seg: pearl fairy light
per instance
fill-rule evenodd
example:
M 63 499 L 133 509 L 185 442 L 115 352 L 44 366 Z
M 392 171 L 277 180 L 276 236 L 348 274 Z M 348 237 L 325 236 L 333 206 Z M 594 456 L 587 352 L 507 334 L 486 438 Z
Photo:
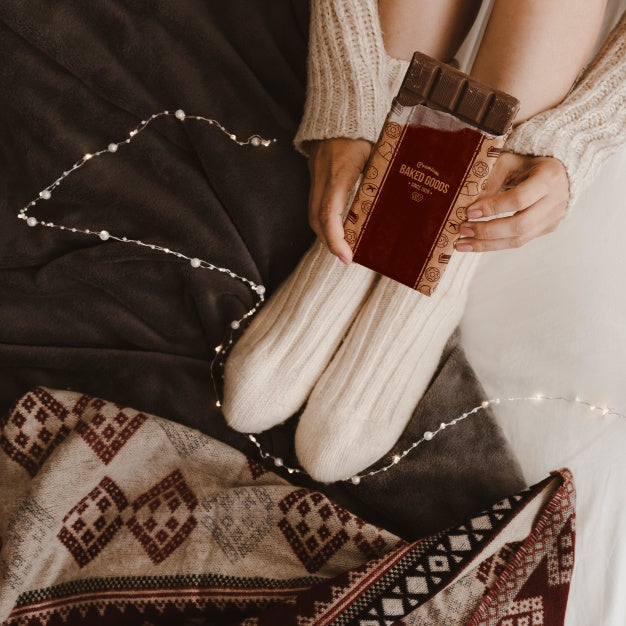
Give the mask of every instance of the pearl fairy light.
M 249 145 L 255 148 L 266 148 L 275 143 L 277 139 L 265 139 L 256 133 L 244 140 L 239 139 L 216 120 L 202 116 L 188 115 L 181 108 L 173 112 L 167 110 L 156 113 L 141 122 L 130 131 L 127 138 L 116 142 L 109 142 L 106 148 L 93 152 L 86 153 L 47 187 L 40 191 L 36 198 L 19 210 L 17 217 L 25 222 L 30 227 L 40 226 L 97 237 L 103 242 L 112 241 L 135 245 L 173 256 L 187 262 L 195 269 L 203 269 L 223 273 L 246 284 L 257 297 L 253 307 L 239 318 L 230 322 L 230 332 L 225 344 L 221 344 L 215 348 L 215 355 L 211 363 L 211 377 L 217 398 L 218 394 L 214 370 L 217 360 L 221 359 L 219 365 L 223 367 L 226 353 L 233 343 L 233 331 L 238 330 L 245 321 L 254 315 L 264 301 L 265 287 L 256 283 L 250 279 L 239 275 L 229 268 L 219 266 L 197 257 L 191 257 L 181 252 L 155 244 L 117 234 L 112 234 L 109 230 L 80 228 L 38 219 L 27 213 L 42 200 L 50 200 L 53 191 L 59 187 L 67 177 L 82 167 L 89 161 L 104 154 L 113 155 L 136 138 L 154 120 L 161 117 L 173 116 L 182 123 L 186 123 L 190 120 L 195 120 L 214 126 L 240 147 Z M 216 405 L 220 408 L 221 404 L 218 398 Z
M 240 140 L 215 120 L 201 116 L 189 116 L 181 108 L 173 112 L 166 110 L 152 115 L 129 132 L 129 137 L 118 142 L 111 142 L 104 149 L 91 153 L 86 153 L 57 179 L 45 188 L 31 201 L 18 212 L 17 217 L 22 220 L 30 227 L 40 226 L 98 237 L 102 242 L 115 241 L 140 246 L 165 254 L 172 255 L 189 263 L 192 268 L 220 272 L 244 283 L 258 296 L 254 306 L 239 318 L 230 322 L 228 339 L 214 348 L 215 354 L 211 363 L 211 376 L 217 399 L 216 406 L 221 408 L 214 371 L 215 366 L 224 367 L 226 355 L 233 343 L 233 331 L 239 330 L 243 322 L 252 317 L 264 302 L 265 286 L 260 285 L 228 268 L 218 266 L 198 257 L 191 257 L 169 248 L 116 234 L 111 234 L 108 230 L 83 229 L 42 220 L 28 214 L 29 210 L 37 205 L 40 200 L 51 200 L 53 190 L 61 185 L 64 179 L 83 166 L 89 161 L 106 153 L 115 154 L 119 149 L 128 144 L 154 120 L 164 116 L 173 116 L 182 123 L 192 120 L 200 121 L 216 127 L 238 146 L 268 147 L 277 139 L 265 139 L 256 133 L 245 140 Z M 549 401 L 562 402 L 584 406 L 591 412 L 597 412 L 603 417 L 610 415 L 626 418 L 626 416 L 609 407 L 590 403 L 577 396 L 573 398 L 537 393 L 531 396 L 517 396 L 484 400 L 478 405 L 448 422 L 441 422 L 437 430 L 426 430 L 419 439 L 413 442 L 404 450 L 394 453 L 388 463 L 375 470 L 354 475 L 342 481 L 355 485 L 360 485 L 363 479 L 385 472 L 397 465 L 417 447 L 431 441 L 443 431 L 490 407 L 506 402 L 538 402 Z M 262 459 L 271 460 L 276 468 L 285 470 L 288 474 L 305 473 L 302 469 L 286 466 L 282 458 L 267 453 L 253 434 L 248 434 L 246 438 L 256 446 Z
M 603 417 L 611 415 L 626 419 L 625 415 L 612 408 L 589 403 L 578 396 L 571 398 L 560 396 L 550 396 L 542 394 L 536 394 L 529 396 L 516 396 L 484 400 L 478 405 L 448 422 L 441 422 L 437 430 L 423 432 L 421 438 L 411 443 L 405 450 L 393 454 L 388 463 L 374 470 L 354 475 L 340 482 L 346 482 L 355 485 L 360 485 L 363 479 L 388 471 L 396 465 L 417 447 L 432 440 L 443 431 L 492 406 L 508 402 L 531 402 L 554 401 L 580 405 L 587 408 L 591 412 L 597 412 Z M 255 436 L 248 434 L 248 439 L 258 448 L 261 458 L 273 460 L 275 467 L 281 467 L 289 473 L 305 473 L 302 469 L 285 466 L 283 459 L 279 457 L 275 457 L 264 451 Z

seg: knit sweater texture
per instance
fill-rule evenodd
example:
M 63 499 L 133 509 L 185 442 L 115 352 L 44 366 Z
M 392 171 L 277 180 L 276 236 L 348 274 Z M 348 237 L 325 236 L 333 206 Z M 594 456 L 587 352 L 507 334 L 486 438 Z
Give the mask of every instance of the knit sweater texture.
M 296 147 L 306 154 L 307 141 L 337 137 L 360 138 L 375 142 L 388 110 L 390 101 L 397 91 L 408 62 L 389 57 L 385 51 L 376 0 L 361 0 L 350 2 L 336 2 L 332 0 L 312 0 L 307 95 L 304 113 L 295 141 Z M 565 165 L 570 183 L 570 205 L 574 204 L 607 158 L 626 142 L 626 14 L 624 14 L 602 48 L 578 80 L 562 103 L 531 118 L 516 127 L 508 139 L 505 149 L 519 154 L 556 157 Z

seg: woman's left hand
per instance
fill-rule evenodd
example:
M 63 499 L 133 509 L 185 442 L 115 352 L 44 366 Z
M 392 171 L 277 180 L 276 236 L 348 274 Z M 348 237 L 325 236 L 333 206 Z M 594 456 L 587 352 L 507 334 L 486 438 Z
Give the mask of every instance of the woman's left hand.
M 504 151 L 498 159 L 488 180 L 487 187 L 478 200 L 468 207 L 468 220 L 486 217 L 493 218 L 487 221 L 468 221 L 461 224 L 460 230 L 461 238 L 457 241 L 456 249 L 461 252 L 478 252 L 517 248 L 540 236 L 554 231 L 565 215 L 569 197 L 569 180 L 564 166 L 558 159 L 549 157 L 522 156 Z

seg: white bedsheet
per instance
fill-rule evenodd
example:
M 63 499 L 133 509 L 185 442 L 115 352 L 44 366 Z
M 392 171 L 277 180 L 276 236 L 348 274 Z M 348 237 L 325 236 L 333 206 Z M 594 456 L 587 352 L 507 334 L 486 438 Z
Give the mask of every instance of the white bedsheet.
M 462 324 L 462 341 L 469 358 L 490 398 L 540 394 L 583 398 L 594 404 L 611 407 L 626 415 L 626 169 L 626 146 L 606 166 L 557 231 L 516 250 L 485 254 L 472 284 L 469 301 Z M 573 404 L 543 400 L 539 402 L 503 403 L 495 407 L 497 417 L 512 445 L 530 484 L 543 478 L 550 470 L 566 466 L 573 470 L 577 491 L 577 535 L 576 558 L 566 618 L 567 626 L 626 626 L 626 420 Z M 464 68 L 470 65 L 494 0 L 484 1 L 479 18 L 458 56 Z M 626 8 L 626 0 L 609 0 L 598 48 Z
M 516 250 L 484 254 L 473 284 L 462 326 L 462 340 L 469 358 L 490 398 L 538 394 L 584 398 L 599 406 L 609 406 L 626 415 L 626 189 L 626 148 L 612 158 L 557 231 Z M 539 402 L 503 403 L 496 407 L 497 416 L 519 459 L 530 484 L 542 478 L 552 469 L 567 466 L 573 471 L 577 490 L 577 535 L 576 558 L 566 622 L 570 626 L 625 626 L 626 618 L 626 420 L 574 404 L 544 400 Z

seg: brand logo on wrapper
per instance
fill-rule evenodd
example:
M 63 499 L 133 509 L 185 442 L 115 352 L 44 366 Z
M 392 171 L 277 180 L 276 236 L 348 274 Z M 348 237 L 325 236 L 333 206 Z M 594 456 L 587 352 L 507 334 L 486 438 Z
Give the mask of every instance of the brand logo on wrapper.
M 441 180 L 430 174 L 427 174 L 419 168 L 422 164 L 418 162 L 417 167 L 414 168 L 406 164 L 401 164 L 399 171 L 399 173 L 404 175 L 420 183 L 422 183 L 428 187 L 447 194 L 449 190 L 449 184 Z

